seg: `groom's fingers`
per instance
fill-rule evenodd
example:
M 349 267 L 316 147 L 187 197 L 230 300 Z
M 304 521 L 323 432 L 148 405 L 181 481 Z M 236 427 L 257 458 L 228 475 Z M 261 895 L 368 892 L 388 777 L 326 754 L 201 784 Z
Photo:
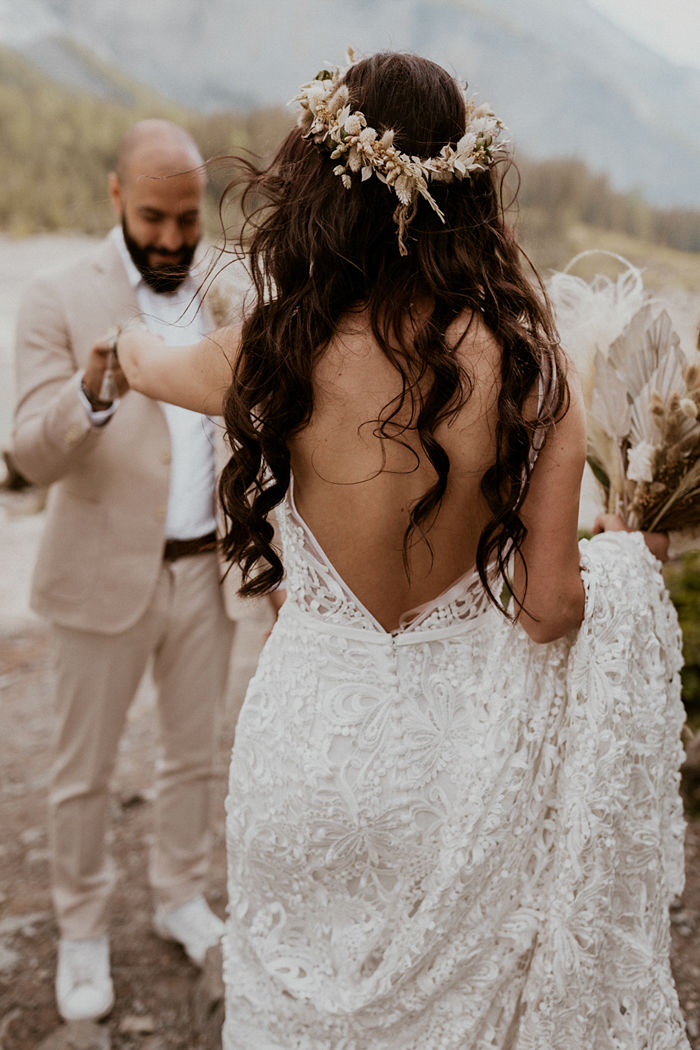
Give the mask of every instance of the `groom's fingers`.
M 85 366 L 83 380 L 86 387 L 95 398 L 99 397 L 105 375 L 109 367 L 118 397 L 128 389 L 128 384 L 114 352 L 114 345 L 117 333 L 115 328 L 97 340 L 91 349 Z

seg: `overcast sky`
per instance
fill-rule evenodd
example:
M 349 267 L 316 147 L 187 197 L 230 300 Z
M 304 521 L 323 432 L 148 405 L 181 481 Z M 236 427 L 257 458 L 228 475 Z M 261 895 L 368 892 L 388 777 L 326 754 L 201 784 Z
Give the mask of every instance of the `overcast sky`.
M 678 64 L 691 65 L 700 69 L 700 0 L 589 0 L 590 4 L 645 44 Z

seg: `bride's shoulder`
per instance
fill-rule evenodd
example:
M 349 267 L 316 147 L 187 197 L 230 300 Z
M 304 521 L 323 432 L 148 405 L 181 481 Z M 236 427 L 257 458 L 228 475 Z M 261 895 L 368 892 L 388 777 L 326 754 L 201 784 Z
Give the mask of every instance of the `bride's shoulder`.
M 469 310 L 463 312 L 452 322 L 447 331 L 447 339 L 455 348 L 458 356 L 472 358 L 477 357 L 500 362 L 502 351 L 501 343 L 479 313 Z
M 454 349 L 456 360 L 464 370 L 470 381 L 476 387 L 480 387 L 483 395 L 488 390 L 495 394 L 501 383 L 502 345 L 480 315 L 470 311 L 465 311 L 451 324 L 447 332 L 448 341 Z

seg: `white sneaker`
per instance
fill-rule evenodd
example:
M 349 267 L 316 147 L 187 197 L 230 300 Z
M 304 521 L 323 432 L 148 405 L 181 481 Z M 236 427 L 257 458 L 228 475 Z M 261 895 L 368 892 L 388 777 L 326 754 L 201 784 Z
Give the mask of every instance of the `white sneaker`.
M 114 994 L 110 971 L 108 936 L 96 938 L 77 940 L 60 939 L 58 945 L 58 960 L 55 986 L 58 1010 L 64 1020 L 69 1021 L 104 1018 L 114 1006 Z
M 224 924 L 210 909 L 203 896 L 199 895 L 176 909 L 166 909 L 160 906 L 156 909 L 153 925 L 155 932 L 163 939 L 175 941 L 181 945 L 192 962 L 201 968 L 209 948 L 219 943 L 224 931 Z

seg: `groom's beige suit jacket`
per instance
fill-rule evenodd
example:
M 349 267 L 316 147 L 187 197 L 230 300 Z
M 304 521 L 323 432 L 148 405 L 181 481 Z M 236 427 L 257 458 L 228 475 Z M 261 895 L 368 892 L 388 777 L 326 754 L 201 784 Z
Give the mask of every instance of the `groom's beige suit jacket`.
M 136 298 L 114 244 L 106 239 L 88 256 L 59 273 L 39 278 L 26 293 L 20 310 L 17 333 L 17 404 L 12 449 L 19 470 L 36 484 L 49 486 L 46 524 L 34 574 L 31 601 L 36 612 L 63 626 L 115 635 L 133 625 L 145 611 L 154 591 L 162 563 L 171 456 L 169 431 L 162 405 L 130 390 L 108 423 L 100 428 L 92 427 L 79 396 L 80 373 L 95 342 L 111 329 L 140 316 Z M 234 620 L 245 614 L 251 607 L 235 595 L 240 578 L 232 571 L 225 587 L 227 610 Z M 222 466 L 227 457 L 222 420 L 215 420 L 217 462 Z

